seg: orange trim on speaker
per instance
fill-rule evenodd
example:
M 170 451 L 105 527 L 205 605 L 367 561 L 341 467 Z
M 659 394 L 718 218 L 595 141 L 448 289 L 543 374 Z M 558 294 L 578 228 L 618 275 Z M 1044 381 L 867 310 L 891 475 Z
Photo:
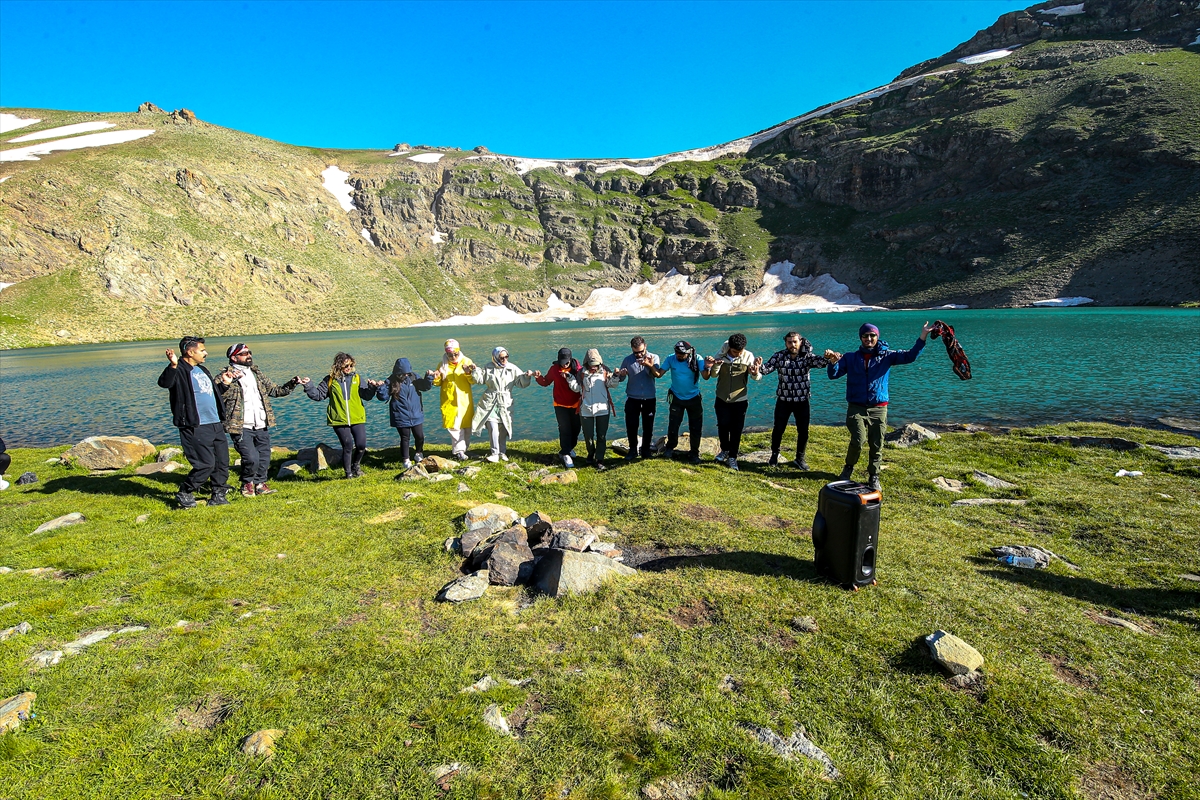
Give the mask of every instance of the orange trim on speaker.
M 860 503 L 864 505 L 871 501 L 881 501 L 881 492 L 877 491 L 867 493 L 858 495 L 860 499 Z

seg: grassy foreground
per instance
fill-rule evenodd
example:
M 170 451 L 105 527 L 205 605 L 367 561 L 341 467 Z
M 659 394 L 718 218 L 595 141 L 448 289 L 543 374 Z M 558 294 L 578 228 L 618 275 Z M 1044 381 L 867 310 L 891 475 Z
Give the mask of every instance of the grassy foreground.
M 64 449 L 15 451 L 10 477 L 33 469 L 42 481 L 0 493 L 0 566 L 0 629 L 28 620 L 34 629 L 0 643 L 0 698 L 36 690 L 35 719 L 0 739 L 0 795 L 44 798 L 466 798 L 633 798 L 655 780 L 674 779 L 704 798 L 850 797 L 927 798 L 1186 798 L 1200 793 L 1200 586 L 1178 576 L 1200 572 L 1200 468 L 1145 448 L 1129 453 L 1030 442 L 1033 433 L 1115 435 L 1155 444 L 1196 444 L 1194 439 L 1156 431 L 1077 423 L 1001 435 L 958 433 L 906 450 L 887 450 L 879 586 L 852 593 L 816 580 L 808 531 L 819 487 L 837 471 L 847 435 L 838 428 L 814 428 L 809 474 L 746 465 L 738 475 L 708 462 L 696 469 L 656 460 L 581 475 L 573 486 L 530 486 L 524 474 L 550 461 L 551 444 L 512 444 L 523 473 L 488 464 L 460 495 L 455 482 L 395 483 L 397 450 L 371 451 L 365 479 L 349 483 L 320 476 L 278 485 L 279 494 L 186 513 L 167 510 L 180 475 L 93 475 L 43 463 Z M 441 544 L 459 532 L 464 507 L 497 499 L 519 511 L 583 517 L 621 532 L 621 545 L 681 556 L 598 592 L 561 601 L 492 586 L 483 599 L 456 607 L 432 602 L 460 564 Z M 939 627 L 961 636 L 984 654 L 986 681 L 973 692 L 951 689 L 918 640 Z M 802 726 L 843 775 L 830 783 L 814 761 L 786 762 L 746 734 L 743 723 L 767 726 L 786 737 Z M 930 484 L 935 476 L 967 480 L 976 468 L 1019 484 L 1005 493 L 970 483 L 963 496 L 1028 498 L 1025 506 L 950 507 L 956 496 Z M 1071 560 L 1038 572 L 1009 570 L 984 557 L 990 545 L 1039 544 Z M 149 629 L 109 638 L 47 669 L 32 670 L 29 657 L 99 629 L 134 625 Z M 243 737 L 262 728 L 286 729 L 273 759 L 250 759 L 238 750 Z M 521 735 L 506 739 L 483 725 L 483 712 L 497 703 Z M 459 693 L 484 675 L 532 681 L 479 693 Z M 428 770 L 456 760 L 465 766 L 443 795 Z M 78 510 L 87 523 L 30 536 L 42 522 Z M 800 633 L 789 622 L 802 614 L 816 618 L 820 631 Z M 1143 633 L 1097 621 L 1101 614 L 1129 620 Z M 1119 468 L 1142 470 L 1143 478 L 1114 478 Z M 42 577 L 18 572 L 39 566 L 59 571 Z M 766 444 L 754 434 L 746 452 Z

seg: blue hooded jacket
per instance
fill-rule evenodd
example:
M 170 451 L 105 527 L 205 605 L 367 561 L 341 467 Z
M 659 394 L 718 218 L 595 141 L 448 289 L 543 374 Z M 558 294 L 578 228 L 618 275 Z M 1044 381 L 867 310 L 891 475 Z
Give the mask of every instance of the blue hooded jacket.
M 862 347 L 845 354 L 836 362 L 827 367 L 828 378 L 833 379 L 847 376 L 847 387 L 846 398 L 848 403 L 870 407 L 884 405 L 889 402 L 888 388 L 890 367 L 899 364 L 908 364 L 915 361 L 925 345 L 925 341 L 919 338 L 911 350 L 890 350 L 886 342 L 880 341 L 871 351 Z
M 395 428 L 416 426 L 424 423 L 423 403 L 419 393 L 433 389 L 432 379 L 426 378 L 417 378 L 412 373 L 410 362 L 405 358 L 396 359 L 392 374 L 377 390 L 376 395 L 379 400 L 389 401 L 390 425 Z M 397 384 L 395 393 L 391 390 L 393 382 Z

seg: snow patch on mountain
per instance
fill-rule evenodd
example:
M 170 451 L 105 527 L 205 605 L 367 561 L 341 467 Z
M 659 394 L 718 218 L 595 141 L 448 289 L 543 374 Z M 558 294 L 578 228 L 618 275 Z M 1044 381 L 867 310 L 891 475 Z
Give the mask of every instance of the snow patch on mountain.
M 93 121 L 63 126 L 30 133 L 9 140 L 10 143 L 15 143 L 63 137 L 93 131 L 116 127 L 115 123 L 100 121 Z
M 72 138 L 62 139 L 24 147 L 0 151 L 0 162 L 27 161 L 37 161 L 39 156 L 47 155 L 55 151 L 67 151 L 127 142 L 146 137 L 156 133 L 154 129 L 146 130 L 128 130 L 89 134 Z
M 330 165 L 321 173 L 324 188 L 332 194 L 343 209 L 348 212 L 353 211 L 355 207 L 352 198 L 353 188 L 346 183 L 349 174 L 335 165 Z
M 974 65 L 984 63 L 1006 57 L 1012 54 L 1013 51 L 1009 49 L 999 49 L 957 59 L 958 63 L 962 63 L 968 65 Z
M 24 119 L 12 114 L 6 113 L 0 113 L 0 134 L 5 133 L 40 122 L 42 119 Z
M 1084 13 L 1084 3 L 1060 6 L 1052 8 L 1039 10 L 1038 13 L 1054 15 L 1060 17 L 1078 15 Z

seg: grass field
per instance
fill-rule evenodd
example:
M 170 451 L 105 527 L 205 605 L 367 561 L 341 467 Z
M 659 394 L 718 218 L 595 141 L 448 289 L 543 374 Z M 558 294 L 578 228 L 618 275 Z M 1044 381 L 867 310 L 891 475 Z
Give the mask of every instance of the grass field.
M 358 482 L 316 476 L 276 484 L 276 495 L 182 513 L 167 506 L 181 475 L 94 474 L 44 463 L 63 449 L 15 451 L 8 479 L 32 469 L 41 481 L 0 493 L 0 586 L 0 629 L 28 620 L 33 630 L 0 643 L 0 698 L 35 690 L 34 718 L 0 739 L 0 789 L 5 796 L 48 798 L 635 798 L 648 785 L 671 779 L 696 798 L 1195 798 L 1200 767 L 1200 585 L 1179 576 L 1200 571 L 1200 468 L 1144 448 L 1128 453 L 1034 442 L 1037 434 L 1115 435 L 1159 445 L 1195 445 L 1193 438 L 1158 431 L 1076 424 L 999 434 L 954 432 L 933 443 L 886 453 L 878 585 L 852 593 L 817 579 L 808 532 L 819 488 L 839 470 L 847 436 L 842 429 L 814 428 L 809 473 L 747 465 L 737 474 L 709 462 L 693 469 L 659 459 L 581 473 L 577 485 L 540 487 L 527 473 L 551 462 L 552 444 L 520 442 L 510 446 L 521 472 L 486 463 L 462 494 L 456 483 L 396 483 L 398 451 L 371 451 Z M 464 509 L 483 501 L 592 521 L 615 530 L 631 560 L 651 559 L 638 575 L 563 601 L 492 586 L 482 599 L 455 607 L 432 601 L 461 563 L 442 543 L 460 532 Z M 963 638 L 984 654 L 984 682 L 972 690 L 952 689 L 919 640 L 940 627 Z M 815 761 L 786 761 L 745 733 L 745 724 L 766 726 L 785 737 L 800 729 L 833 760 L 842 778 L 827 782 Z M 989 546 L 1037 544 L 1065 557 L 1044 571 L 1011 570 L 987 556 Z M 27 660 L 94 631 L 137 625 L 147 630 L 112 636 L 43 670 Z M 939 475 L 968 481 L 964 495 L 1027 499 L 1026 506 L 959 507 L 930 481 Z M 249 758 L 238 750 L 242 738 L 264 727 L 286 730 L 272 759 Z M 503 738 L 481 720 L 494 703 L 520 735 Z M 1013 481 L 1020 488 L 1000 492 L 969 481 L 973 468 Z M 478 693 L 459 692 L 483 676 L 531 680 Z M 84 523 L 31 536 L 42 522 L 78 510 Z M 429 770 L 452 761 L 464 765 L 442 793 Z M 815 634 L 792 627 L 798 615 L 817 619 Z M 1101 615 L 1127 620 L 1141 632 L 1101 622 Z M 749 435 L 746 452 L 766 446 L 765 434 Z M 1119 468 L 1141 470 L 1141 478 L 1115 478 Z

